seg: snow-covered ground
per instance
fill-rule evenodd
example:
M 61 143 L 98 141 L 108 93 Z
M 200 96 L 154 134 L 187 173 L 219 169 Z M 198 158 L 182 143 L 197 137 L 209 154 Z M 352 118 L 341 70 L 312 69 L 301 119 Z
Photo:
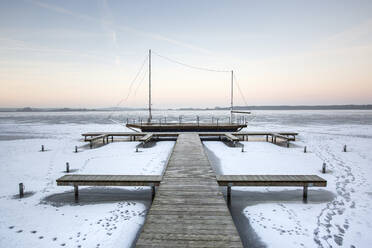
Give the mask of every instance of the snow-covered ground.
M 81 133 L 92 131 L 129 131 L 122 126 L 108 122 L 106 113 L 0 113 L 0 247 L 130 247 L 145 219 L 144 214 L 150 203 L 150 190 L 145 187 L 114 187 L 110 188 L 94 187 L 81 187 L 79 204 L 74 203 L 72 189 L 68 187 L 56 187 L 55 180 L 65 174 L 65 163 L 69 162 L 72 173 L 91 174 L 160 174 L 175 142 L 165 140 L 135 153 L 136 142 L 116 142 L 90 150 L 81 139 Z M 256 111 L 247 130 L 269 130 L 296 131 L 300 133 L 297 141 L 289 148 L 274 145 L 269 143 L 254 141 L 244 142 L 245 152 L 240 149 L 227 146 L 223 143 L 211 141 L 204 142 L 211 160 L 217 171 L 226 174 L 316 174 L 328 180 L 327 188 L 310 188 L 307 204 L 302 202 L 302 188 L 257 187 L 233 188 L 232 209 L 238 228 L 245 228 L 240 233 L 244 235 L 245 243 L 256 247 L 369 247 L 372 242 L 372 155 L 372 111 Z M 22 199 L 17 198 L 19 182 L 26 186 L 26 196 Z M 203 113 L 182 111 L 183 118 L 193 120 L 195 115 L 203 116 Z M 322 162 L 327 164 L 327 174 L 321 174 Z M 227 113 L 215 112 L 204 116 L 208 118 Z M 343 144 L 347 144 L 348 152 L 342 152 Z M 79 145 L 79 153 L 73 153 L 75 145 Z M 41 145 L 45 146 L 47 152 L 39 152 Z M 174 113 L 165 113 L 170 120 Z M 302 153 L 305 144 L 309 153 Z M 137 118 L 134 112 L 129 117 Z M 179 116 L 173 116 L 176 121 Z
M 72 187 L 57 187 L 55 180 L 65 174 L 66 162 L 69 162 L 72 173 L 83 174 L 133 174 L 156 175 L 161 174 L 174 143 L 170 141 L 160 142 L 149 148 L 140 148 L 137 153 L 135 147 L 139 142 L 116 142 L 90 150 L 81 139 L 81 133 L 87 131 L 112 130 L 123 131 L 123 127 L 116 125 L 80 125 L 62 124 L 50 125 L 18 124 L 3 124 L 1 130 L 17 130 L 22 133 L 37 134 L 37 138 L 27 139 L 17 136 L 10 140 L 0 141 L 0 247 L 130 247 L 137 234 L 144 222 L 145 213 L 150 203 L 151 193 L 148 187 L 118 187 L 114 188 L 92 187 L 81 187 L 79 204 L 74 204 Z M 19 182 L 24 182 L 26 193 L 25 198 L 18 199 L 18 186 Z M 79 153 L 73 153 L 75 145 L 79 146 Z M 44 145 L 47 151 L 40 152 L 41 145 Z

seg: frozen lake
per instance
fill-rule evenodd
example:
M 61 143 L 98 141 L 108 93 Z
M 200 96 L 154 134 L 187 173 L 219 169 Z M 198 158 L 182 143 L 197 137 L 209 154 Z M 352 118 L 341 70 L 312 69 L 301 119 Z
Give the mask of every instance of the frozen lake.
M 81 133 L 93 131 L 130 131 L 122 125 L 112 122 L 110 118 L 124 124 L 127 119 L 139 121 L 147 119 L 147 111 L 129 112 L 4 112 L 0 114 L 0 247 L 130 247 L 145 219 L 145 215 L 150 203 L 150 192 L 146 187 L 88 188 L 81 189 L 81 200 L 79 204 L 73 203 L 72 189 L 68 187 L 57 187 L 54 180 L 64 175 L 65 163 L 69 162 L 74 173 L 101 174 L 161 174 L 174 142 L 162 141 L 135 154 L 136 142 L 116 142 L 90 150 L 81 139 Z M 233 188 L 232 210 L 236 224 L 242 231 L 244 245 L 252 247 L 368 247 L 372 240 L 372 185 L 372 111 L 342 110 L 326 111 L 255 111 L 247 118 L 249 131 L 295 131 L 301 134 L 289 149 L 260 141 L 244 142 L 246 152 L 242 153 L 239 148 L 233 148 L 212 140 L 204 142 L 211 162 L 216 170 L 224 174 L 316 174 L 328 180 L 328 187 L 309 189 L 309 200 L 307 204 L 302 203 L 302 188 Z M 178 122 L 180 114 L 183 121 L 195 121 L 198 115 L 203 122 L 215 120 L 228 121 L 228 111 L 153 111 L 154 119 Z M 18 182 L 24 182 L 26 189 L 26 198 L 17 199 Z M 320 170 L 323 162 L 327 163 L 328 173 L 324 175 Z M 46 146 L 47 152 L 39 152 L 41 144 Z M 341 148 L 346 144 L 349 151 L 344 153 Z M 73 153 L 75 145 L 79 146 L 79 153 Z M 302 153 L 305 145 L 309 153 Z

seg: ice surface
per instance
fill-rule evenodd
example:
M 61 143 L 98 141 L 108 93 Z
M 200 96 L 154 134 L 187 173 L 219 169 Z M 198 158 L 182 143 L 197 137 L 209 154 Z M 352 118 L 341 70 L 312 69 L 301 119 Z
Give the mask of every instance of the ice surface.
M 0 113 L 0 247 L 130 247 L 144 221 L 146 211 L 150 203 L 150 190 L 145 187 L 81 187 L 79 204 L 74 204 L 72 189 L 68 187 L 57 187 L 54 180 L 65 174 L 65 163 L 69 162 L 74 173 L 95 174 L 161 174 L 174 142 L 170 141 L 157 142 L 154 146 L 135 152 L 136 142 L 117 142 L 91 149 L 81 140 L 81 133 L 93 131 L 129 131 L 124 127 L 110 122 L 106 117 L 111 113 L 103 112 L 71 113 Z M 204 142 L 212 162 L 219 173 L 230 174 L 316 174 L 328 180 L 327 188 L 309 188 L 308 204 L 302 203 L 302 188 L 274 187 L 254 187 L 232 188 L 232 209 L 238 228 L 245 228 L 243 241 L 253 247 L 369 247 L 372 242 L 372 153 L 372 111 L 255 111 L 250 119 L 248 130 L 296 131 L 300 133 L 297 141 L 289 148 L 258 141 L 244 142 L 245 152 L 238 148 L 228 147 L 223 143 L 212 141 Z M 210 121 L 212 117 L 222 119 L 228 116 L 226 111 L 197 112 L 185 111 L 181 113 L 171 111 L 155 112 L 154 117 L 160 119 L 167 115 L 167 120 L 178 121 L 178 114 L 182 114 L 184 120 L 195 120 L 197 115 L 204 121 Z M 145 118 L 145 112 L 124 112 L 113 117 L 120 120 Z M 17 199 L 19 182 L 24 182 L 26 189 L 26 198 Z M 327 164 L 328 174 L 320 174 L 323 161 Z M 47 152 L 39 152 L 41 145 L 45 145 Z M 347 144 L 348 152 L 342 152 L 343 144 Z M 75 145 L 79 145 L 79 153 L 73 153 Z M 304 154 L 302 149 L 306 144 L 308 153 Z

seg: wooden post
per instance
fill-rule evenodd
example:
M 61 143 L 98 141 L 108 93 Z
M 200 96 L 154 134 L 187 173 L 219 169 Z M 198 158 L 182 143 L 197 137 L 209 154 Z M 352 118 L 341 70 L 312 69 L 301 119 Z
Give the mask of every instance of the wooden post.
M 78 147 L 76 145 L 75 147 L 75 153 L 79 152 L 78 151 Z
M 307 151 L 307 146 L 305 146 L 304 149 L 304 153 L 308 152 Z
M 74 193 L 75 201 L 78 202 L 79 193 L 78 190 L 78 185 L 74 184 Z
M 19 183 L 19 194 L 20 198 L 24 197 L 24 188 L 25 188 L 23 184 L 24 183 Z
M 66 162 L 66 172 L 69 173 L 70 172 L 69 167 L 69 162 Z
M 227 189 L 227 202 L 229 206 L 231 203 L 231 186 L 232 185 L 228 184 Z
M 153 202 L 155 195 L 155 185 L 152 185 L 151 188 L 151 197 L 153 198 L 151 198 Z
M 348 146 L 344 145 L 343 150 L 345 153 L 347 151 L 347 147 Z
M 322 166 L 322 173 L 325 174 L 326 172 L 326 163 L 324 162 Z
M 44 145 L 41 146 L 41 151 L 44 152 L 45 150 L 44 149 Z
M 306 201 L 307 201 L 308 186 L 309 185 L 305 185 L 303 188 L 303 200 Z

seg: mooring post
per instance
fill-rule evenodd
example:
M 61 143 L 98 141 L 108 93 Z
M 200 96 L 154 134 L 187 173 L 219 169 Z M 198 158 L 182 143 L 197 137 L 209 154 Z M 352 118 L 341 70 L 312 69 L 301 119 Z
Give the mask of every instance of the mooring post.
M 66 162 L 66 172 L 69 173 L 70 171 L 69 162 Z
M 78 185 L 76 184 L 74 184 L 74 193 L 75 201 L 78 202 L 79 193 L 78 190 Z
M 307 153 L 307 146 L 305 146 L 304 149 L 304 153 Z
M 347 151 L 347 147 L 348 146 L 344 145 L 343 150 L 345 153 Z
M 308 186 L 309 185 L 305 185 L 303 188 L 303 199 L 306 203 L 307 200 Z
M 244 143 L 242 146 L 241 152 L 244 152 Z
M 230 182 L 227 186 L 227 202 L 229 206 L 231 203 L 231 185 Z
M 151 198 L 153 202 L 155 195 L 155 185 L 152 185 L 151 188 L 151 197 L 153 198 Z
M 19 183 L 19 195 L 21 199 L 24 195 L 24 190 L 25 188 L 23 183 Z
M 266 135 L 266 142 L 268 142 L 268 135 Z
M 90 146 L 91 150 L 93 146 L 92 144 L 92 141 L 90 141 Z
M 287 148 L 289 148 L 290 144 L 288 138 L 287 141 Z
M 325 174 L 326 172 L 326 163 L 324 162 L 322 166 L 322 173 Z
M 217 127 L 218 125 L 219 119 L 217 117 L 216 121 Z
M 179 126 L 181 123 L 181 116 L 179 116 Z
M 44 145 L 41 146 L 41 151 L 44 152 L 45 150 L 44 149 Z
M 78 151 L 78 147 L 76 145 L 75 147 L 75 153 L 79 152 Z
M 197 116 L 197 124 L 199 127 L 199 116 Z

